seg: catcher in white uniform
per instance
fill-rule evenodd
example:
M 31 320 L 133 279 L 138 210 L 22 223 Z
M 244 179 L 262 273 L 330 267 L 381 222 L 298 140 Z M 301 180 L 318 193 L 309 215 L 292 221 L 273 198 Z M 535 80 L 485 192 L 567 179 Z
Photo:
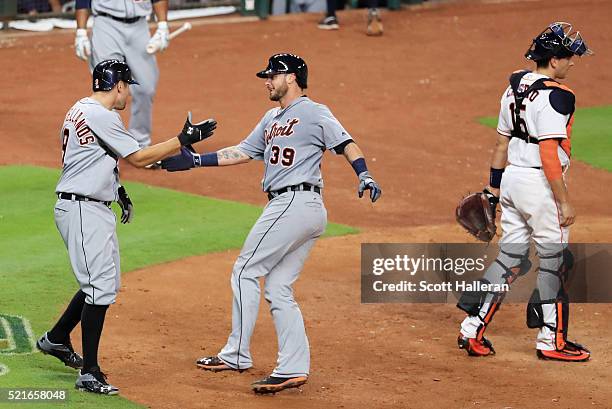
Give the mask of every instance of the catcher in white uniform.
M 538 358 L 566 361 L 587 361 L 591 353 L 581 345 L 567 340 L 569 301 L 565 286 L 568 272 L 572 264 L 571 254 L 567 248 L 569 228 L 574 222 L 576 214 L 570 201 L 563 176 L 569 166 L 571 147 L 571 130 L 575 105 L 575 93 L 555 80 L 564 79 L 574 63 L 571 57 L 592 54 L 579 32 L 573 32 L 569 23 L 553 23 L 534 39 L 525 56 L 536 63 L 536 72 L 518 71 L 511 75 L 510 84 L 502 96 L 497 130 L 499 134 L 491 163 L 490 183 L 487 190 L 500 199 L 502 235 L 500 242 L 500 252 L 496 260 L 487 270 L 482 281 L 493 284 L 510 284 L 519 276 L 529 271 L 530 263 L 528 259 L 530 239 L 534 240 L 540 263 L 537 284 L 527 308 L 527 325 L 531 328 L 539 328 L 536 345 Z M 469 315 L 462 322 L 457 345 L 473 356 L 486 356 L 495 353 L 491 342 L 484 337 L 484 333 L 503 300 L 504 294 L 492 292 L 465 292 L 457 305 Z

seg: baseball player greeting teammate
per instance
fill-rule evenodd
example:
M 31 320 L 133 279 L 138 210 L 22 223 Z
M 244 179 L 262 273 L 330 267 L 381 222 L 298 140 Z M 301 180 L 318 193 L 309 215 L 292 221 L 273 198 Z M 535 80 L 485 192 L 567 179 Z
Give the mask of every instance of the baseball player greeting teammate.
M 124 187 L 119 184 L 118 158 L 122 157 L 135 167 L 144 167 L 174 153 L 182 146 L 197 142 L 210 136 L 216 126 L 215 120 L 209 120 L 193 126 L 188 118 L 179 137 L 142 149 L 125 128 L 116 110 L 124 110 L 130 92 L 130 84 L 137 85 L 126 63 L 116 60 L 106 60 L 97 65 L 93 72 L 93 95 L 78 101 L 67 113 L 61 131 L 63 169 L 56 190 L 58 197 L 54 211 L 56 225 L 68 250 L 72 268 L 80 287 L 58 322 L 38 340 L 37 346 L 42 352 L 56 357 L 68 366 L 81 369 L 76 384 L 77 388 L 89 392 L 112 395 L 118 393 L 118 388 L 108 384 L 98 364 L 97 353 L 107 307 L 114 302 L 120 283 L 120 262 L 115 215 L 109 206 L 116 200 L 122 209 L 121 223 L 129 223 L 133 216 L 133 205 Z M 83 359 L 73 350 L 69 335 L 80 320 L 82 331 Z
M 529 241 L 533 238 L 540 261 L 537 284 L 527 309 L 527 323 L 530 328 L 539 328 L 536 346 L 538 358 L 566 361 L 584 361 L 589 359 L 590 353 L 585 347 L 567 340 L 569 301 L 565 286 L 568 272 L 572 264 L 571 254 L 567 248 L 569 228 L 574 222 L 576 215 L 563 180 L 570 161 L 570 140 L 576 98 L 571 90 L 556 81 L 565 78 L 573 64 L 572 57 L 591 54 L 579 32 L 573 32 L 569 23 L 553 23 L 534 39 L 525 56 L 537 64 L 536 72 L 520 71 L 511 74 L 510 83 L 502 97 L 497 131 L 499 135 L 492 159 L 488 191 L 499 197 L 503 235 L 500 240 L 500 254 L 486 272 L 483 281 L 493 284 L 510 284 L 519 276 L 529 271 Z M 483 335 L 503 299 L 503 293 L 464 293 L 457 306 L 469 313 L 461 325 L 461 332 L 458 340 L 459 346 L 473 356 L 485 356 L 495 353 L 492 344 Z
M 102 60 L 115 59 L 124 61 L 131 67 L 138 85 L 131 88 L 133 99 L 129 124 L 129 132 L 137 140 L 140 147 L 145 147 L 151 144 L 152 116 L 152 105 L 159 76 L 155 56 L 146 52 L 147 45 L 154 45 L 156 49 L 163 50 L 169 46 L 169 31 L 167 21 L 168 0 L 76 0 L 76 12 L 77 28 L 75 42 L 76 55 L 83 60 L 89 60 L 91 70 Z M 154 35 L 150 37 L 148 24 L 145 18 L 151 14 L 153 9 L 157 19 L 157 29 Z M 91 42 L 87 33 L 87 23 L 90 7 L 94 17 Z
M 179 171 L 201 166 L 224 166 L 242 164 L 254 159 L 264 161 L 263 190 L 267 193 L 269 201 L 247 238 L 233 269 L 231 283 L 233 293 L 232 330 L 227 342 L 218 355 L 197 359 L 197 367 L 212 371 L 245 371 L 254 365 L 249 346 L 258 313 L 260 298 L 259 277 L 265 277 L 264 297 L 269 303 L 278 338 L 279 350 L 277 364 L 271 375 L 251 385 L 256 393 L 273 393 L 307 383 L 310 367 L 309 345 L 301 312 L 293 296 L 292 288 L 316 239 L 324 232 L 327 223 L 326 210 L 321 197 L 323 186 L 320 166 L 323 153 L 327 150 L 344 155 L 354 169 L 359 179 L 358 193 L 360 197 L 369 189 L 372 203 L 380 197 L 381 189 L 368 172 L 362 152 L 352 138 L 326 106 L 314 102 L 302 93 L 307 87 L 308 70 L 304 59 L 292 54 L 274 54 L 269 60 L 267 68 L 257 73 L 258 77 L 263 78 L 271 100 L 279 102 L 280 107 L 269 110 L 247 138 L 238 145 L 210 153 L 198 154 L 184 147 L 180 154 L 162 161 L 162 167 L 170 171 Z

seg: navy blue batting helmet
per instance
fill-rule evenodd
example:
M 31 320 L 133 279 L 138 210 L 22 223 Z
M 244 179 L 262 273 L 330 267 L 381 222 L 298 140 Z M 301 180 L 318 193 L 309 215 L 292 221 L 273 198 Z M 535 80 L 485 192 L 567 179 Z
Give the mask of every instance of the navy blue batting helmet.
M 525 54 L 525 58 L 536 61 L 549 59 L 553 57 L 560 58 L 567 58 L 576 55 L 580 56 L 594 54 L 587 46 L 580 32 L 572 33 L 572 24 L 561 22 L 556 22 L 551 24 L 541 33 L 534 39 L 530 47 Z
M 123 81 L 129 84 L 139 84 L 132 77 L 131 71 L 129 67 L 125 62 L 118 60 L 105 60 L 96 65 L 93 71 L 93 85 L 92 87 L 94 92 L 101 91 L 110 91 L 119 81 Z
M 287 53 L 280 53 L 274 55 L 269 58 L 268 66 L 263 70 L 255 74 L 260 78 L 266 78 L 272 75 L 281 74 L 294 73 L 296 76 L 296 83 L 303 89 L 307 88 L 308 69 L 305 61 L 300 57 L 296 55 Z

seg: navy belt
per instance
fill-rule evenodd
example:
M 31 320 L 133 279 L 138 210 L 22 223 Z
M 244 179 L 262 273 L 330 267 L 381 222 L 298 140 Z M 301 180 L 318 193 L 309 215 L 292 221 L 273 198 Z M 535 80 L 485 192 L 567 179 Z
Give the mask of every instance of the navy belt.
M 271 200 L 279 195 L 287 192 L 296 191 L 311 191 L 320 194 L 322 188 L 306 183 L 302 183 L 302 184 L 291 186 L 286 187 L 275 191 L 271 191 L 267 192 L 268 199 Z
M 113 15 L 102 12 L 97 12 L 96 16 L 101 16 L 110 18 L 116 21 L 123 22 L 123 23 L 132 24 L 139 21 L 139 20 L 144 17 L 139 16 L 130 18 L 125 18 L 113 16 Z
M 58 194 L 58 198 L 66 200 L 85 201 L 89 201 L 94 202 L 101 203 L 108 207 L 110 207 L 112 202 L 110 201 L 103 201 L 79 195 L 69 193 L 59 192 Z

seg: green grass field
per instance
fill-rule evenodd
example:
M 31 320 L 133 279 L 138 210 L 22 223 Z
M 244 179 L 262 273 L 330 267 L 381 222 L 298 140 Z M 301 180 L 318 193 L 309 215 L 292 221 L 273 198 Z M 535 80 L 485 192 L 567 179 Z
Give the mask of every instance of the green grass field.
M 581 161 L 589 164 L 595 167 L 607 170 L 612 172 L 612 106 L 597 107 L 577 109 L 573 127 L 572 140 L 572 159 Z M 478 120 L 482 124 L 494 128 L 497 126 L 497 117 L 485 117 Z
M 138 406 L 120 397 L 100 397 L 74 391 L 75 371 L 64 366 L 56 360 L 38 353 L 8 354 L 1 352 L 8 349 L 6 329 L 2 325 L 7 316 L 22 316 L 30 321 L 33 336 L 37 336 L 52 325 L 66 303 L 78 288 L 70 269 L 67 253 L 53 221 L 54 189 L 59 176 L 58 170 L 24 166 L 0 167 L 0 190 L 2 197 L 0 208 L 0 364 L 10 368 L 8 373 L 0 377 L 0 387 L 30 387 L 63 388 L 69 390 L 70 401 L 68 405 L 52 404 L 52 407 L 91 408 L 95 407 L 114 408 L 129 408 Z M 183 193 L 136 183 L 124 183 L 135 205 L 135 218 L 131 224 L 118 226 L 123 272 L 199 254 L 240 248 L 245 237 L 261 211 L 260 207 Z M 357 232 L 355 228 L 329 223 L 325 236 L 348 234 Z M 22 336 L 25 349 L 30 349 L 28 332 L 26 328 L 14 331 L 13 338 Z M 19 404 L 20 408 L 47 406 L 38 404 Z M 0 409 L 5 406 L 0 400 Z M 119 210 L 115 203 L 112 208 Z

